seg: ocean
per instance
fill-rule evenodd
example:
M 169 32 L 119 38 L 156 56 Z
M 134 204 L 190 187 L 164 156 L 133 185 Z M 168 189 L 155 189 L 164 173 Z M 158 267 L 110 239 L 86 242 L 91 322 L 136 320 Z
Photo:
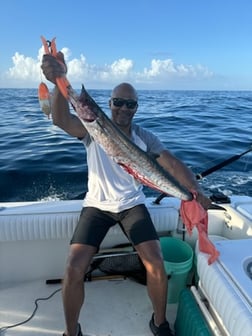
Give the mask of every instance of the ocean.
M 41 112 L 37 96 L 37 89 L 0 89 L 0 202 L 70 199 L 82 199 L 87 189 L 87 169 L 84 145 L 77 139 L 70 137 L 57 127 Z M 135 117 L 135 122 L 155 133 L 172 153 L 182 160 L 192 169 L 195 174 L 200 174 L 235 155 L 241 154 L 252 146 L 252 93 L 248 91 L 165 91 L 139 90 L 139 107 Z M 215 191 L 220 191 L 227 195 L 235 194 L 252 196 L 252 153 L 248 153 L 232 163 L 204 177 L 199 183 L 209 196 Z M 108 101 L 111 90 L 87 90 L 105 112 L 109 114 Z M 160 196 L 157 192 L 145 187 L 144 190 L 147 196 Z

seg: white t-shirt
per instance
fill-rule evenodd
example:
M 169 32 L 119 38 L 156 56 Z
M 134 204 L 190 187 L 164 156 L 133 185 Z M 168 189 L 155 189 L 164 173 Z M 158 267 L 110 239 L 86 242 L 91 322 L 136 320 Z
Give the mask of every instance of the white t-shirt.
M 145 203 L 145 196 L 142 190 L 143 186 L 132 176 L 128 173 L 110 157 L 105 152 L 99 144 L 98 144 L 87 134 L 83 140 L 87 152 L 88 174 L 88 191 L 84 199 L 83 206 L 89 206 L 96 207 L 102 210 L 113 212 L 119 212 L 130 208 L 139 204 Z M 132 127 L 132 141 L 143 150 L 150 153 L 159 155 L 164 149 L 164 146 L 154 134 L 144 129 L 137 125 L 133 124 Z

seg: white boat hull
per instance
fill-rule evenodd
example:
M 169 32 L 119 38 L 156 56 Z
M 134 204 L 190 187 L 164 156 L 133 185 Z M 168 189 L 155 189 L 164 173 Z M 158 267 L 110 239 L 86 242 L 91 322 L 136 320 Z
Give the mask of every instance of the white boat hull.
M 71 236 L 78 219 L 82 205 L 82 201 L 53 201 L 51 202 L 34 202 L 0 203 L 0 327 L 16 322 L 22 309 L 27 312 L 27 308 L 21 308 L 15 313 L 15 302 L 23 294 L 18 291 L 29 290 L 29 283 L 31 291 L 43 285 L 47 279 L 62 279 Z M 90 331 L 89 335 L 136 336 L 151 335 L 148 329 L 148 320 L 152 310 L 146 294 L 146 298 L 139 294 L 145 287 L 128 281 L 116 283 L 98 281 L 93 284 L 87 284 L 87 289 L 94 297 L 87 306 L 89 308 L 80 316 L 85 320 L 90 316 L 101 313 L 98 306 L 94 308 L 94 302 L 111 300 L 112 295 L 109 288 L 117 294 L 117 289 L 121 286 L 118 295 L 123 295 L 119 302 L 121 308 L 127 316 L 127 322 L 120 330 L 120 325 L 109 326 L 105 318 L 100 320 L 102 327 L 98 327 L 96 322 L 91 320 L 84 326 Z M 221 209 L 209 209 L 209 235 L 232 241 L 244 239 L 252 240 L 252 198 L 245 196 L 233 196 L 230 203 L 221 204 Z M 180 200 L 170 197 L 163 199 L 159 205 L 153 203 L 154 198 L 148 198 L 146 202 L 155 226 L 160 236 L 168 235 L 186 240 L 194 249 L 197 241 L 197 230 L 190 236 L 186 233 L 179 214 Z M 213 335 L 223 335 L 241 336 L 237 333 L 229 334 L 229 324 L 222 315 L 220 307 L 215 303 L 214 298 L 219 293 L 208 290 L 208 284 L 203 281 L 204 277 L 203 272 L 211 270 L 206 261 L 203 265 L 202 260 L 207 258 L 196 249 L 198 256 L 199 294 L 209 301 L 210 313 L 217 324 Z M 46 329 L 45 323 L 34 322 L 34 329 L 30 329 L 23 326 L 11 329 L 10 335 L 49 335 L 60 334 L 64 323 L 60 296 L 57 302 L 56 314 L 58 323 L 55 328 L 50 321 L 50 316 L 44 317 L 51 330 Z M 128 242 L 118 225 L 114 226 L 109 232 L 102 244 L 101 249 L 109 249 Z M 244 314 L 243 318 L 251 329 L 251 320 L 247 317 L 252 314 L 251 302 L 247 306 L 248 315 Z M 137 303 L 140 322 L 136 317 L 137 312 L 132 311 L 128 313 L 129 307 Z M 168 320 L 174 313 L 174 305 L 168 305 Z M 143 324 L 143 328 L 134 326 L 135 320 Z M 133 294 L 128 303 L 127 290 L 130 290 Z M 10 311 L 3 314 L 7 306 Z M 45 288 L 42 292 L 48 292 L 48 287 Z M 116 309 L 115 314 L 119 309 L 114 302 Z M 35 293 L 34 297 L 43 296 Z M 244 335 L 249 335 L 243 329 Z M 228 293 L 233 296 L 231 289 Z M 216 291 L 220 287 L 216 284 Z M 125 311 L 122 307 L 122 301 L 124 305 Z

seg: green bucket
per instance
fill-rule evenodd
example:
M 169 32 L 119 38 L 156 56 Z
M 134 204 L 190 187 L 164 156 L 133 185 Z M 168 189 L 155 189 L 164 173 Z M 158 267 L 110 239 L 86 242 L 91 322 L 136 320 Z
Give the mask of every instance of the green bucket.
M 171 237 L 161 237 L 160 240 L 161 248 L 163 255 L 164 263 L 166 274 L 170 276 L 168 283 L 168 295 L 167 299 L 168 303 L 178 303 L 179 299 L 180 292 L 186 287 L 188 275 L 192 267 L 193 263 L 193 250 L 189 244 L 177 238 Z

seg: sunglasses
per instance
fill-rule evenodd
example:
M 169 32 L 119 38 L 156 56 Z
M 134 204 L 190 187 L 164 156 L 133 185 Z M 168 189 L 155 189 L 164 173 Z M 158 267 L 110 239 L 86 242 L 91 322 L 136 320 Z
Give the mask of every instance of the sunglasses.
M 137 105 L 137 101 L 136 101 L 132 99 L 115 98 L 112 98 L 112 99 L 114 106 L 118 107 L 122 107 L 124 104 L 129 109 L 134 109 Z

